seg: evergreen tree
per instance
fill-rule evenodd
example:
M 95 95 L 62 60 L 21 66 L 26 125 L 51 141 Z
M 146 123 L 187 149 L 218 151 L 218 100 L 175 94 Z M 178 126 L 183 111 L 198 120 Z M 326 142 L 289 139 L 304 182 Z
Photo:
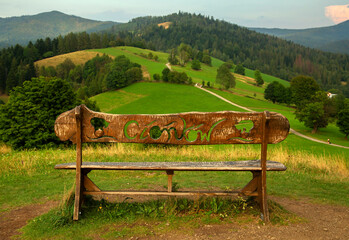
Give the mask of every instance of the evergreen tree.
M 204 54 L 202 58 L 201 62 L 207 64 L 208 66 L 212 66 L 211 59 L 211 58 L 208 54 Z
M 31 148 L 39 148 L 53 144 L 61 143 L 54 133 L 54 122 L 58 115 L 74 107 L 78 104 L 76 96 L 71 87 L 66 81 L 59 79 L 53 79 L 47 80 L 43 78 L 33 78 L 33 80 L 24 82 L 23 86 L 14 88 L 10 95 L 9 102 L 0 107 L 0 139 L 11 146 L 16 149 Z
M 36 70 L 34 64 L 34 63 L 35 62 L 31 61 L 28 66 L 25 74 L 25 80 L 31 81 L 30 80 L 35 77 L 36 77 L 37 73 L 36 75 Z
M 3 61 L 2 62 L 0 58 L 0 92 L 4 93 L 6 90 L 6 77 L 7 79 L 6 73 L 6 69 L 4 64 Z
M 349 109 L 347 106 L 346 108 L 341 110 L 338 114 L 338 120 L 336 124 L 339 128 L 340 132 L 341 132 L 346 135 L 345 136 L 346 140 L 347 139 L 349 134 Z
M 235 68 L 235 71 L 234 71 L 236 74 L 245 75 L 245 69 L 242 64 L 238 64 Z
M 236 84 L 234 75 L 231 73 L 229 68 L 224 64 L 222 64 L 218 69 L 217 71 L 216 80 L 217 83 L 222 85 L 225 89 L 234 88 Z
M 12 61 L 10 70 L 7 77 L 6 84 L 6 92 L 9 93 L 10 93 L 11 90 L 19 84 L 18 76 L 17 75 L 17 71 L 18 67 L 17 66 L 17 62 L 15 58 L 13 58 Z
M 316 81 L 312 77 L 304 76 L 297 76 L 291 80 L 290 86 L 292 94 L 292 100 L 298 109 L 300 109 L 306 106 L 306 104 L 310 102 L 315 93 L 320 90 L 320 88 Z
M 162 79 L 164 82 L 168 82 L 169 81 L 168 76 L 170 72 L 171 72 L 169 68 L 165 67 L 162 71 Z
M 200 70 L 201 69 L 201 65 L 199 60 L 193 60 L 191 64 L 191 68 L 194 70 Z
M 176 49 L 172 49 L 169 55 L 168 60 L 171 65 L 177 65 L 179 62 L 177 56 L 177 51 Z
M 256 82 L 257 86 L 262 86 L 264 84 L 264 80 L 263 79 L 260 71 L 258 70 L 256 70 L 254 74 L 254 75 Z

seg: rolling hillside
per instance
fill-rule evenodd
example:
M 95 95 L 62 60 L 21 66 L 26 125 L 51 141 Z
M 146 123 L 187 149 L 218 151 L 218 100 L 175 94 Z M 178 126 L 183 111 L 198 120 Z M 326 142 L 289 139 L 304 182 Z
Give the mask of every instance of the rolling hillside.
M 139 83 L 118 91 L 104 93 L 91 98 L 96 100 L 102 111 L 117 113 L 164 113 L 180 111 L 213 111 L 224 110 L 219 107 L 212 107 L 212 103 L 217 104 L 216 99 L 208 101 L 199 99 L 207 99 L 195 93 L 196 89 L 190 91 L 186 90 L 185 86 L 179 86 L 184 89 L 182 92 L 171 84 L 151 83 Z M 307 128 L 296 119 L 293 113 L 294 109 L 283 105 L 274 104 L 264 99 L 264 90 L 267 85 L 273 81 L 277 81 L 288 87 L 290 82 L 288 82 L 266 74 L 262 74 L 265 83 L 263 87 L 258 87 L 254 85 L 254 71 L 246 68 L 246 76 L 235 74 L 237 86 L 229 92 L 211 89 L 216 93 L 233 102 L 256 111 L 262 111 L 266 110 L 279 112 L 286 116 L 290 121 L 292 128 L 302 133 L 316 138 L 325 141 L 330 138 L 333 143 L 349 146 L 348 141 L 344 139 L 344 135 L 340 133 L 335 124 L 331 124 L 326 128 L 321 130 L 315 135 L 310 134 L 311 130 Z M 125 55 L 133 61 L 142 65 L 149 72 L 151 77 L 155 73 L 161 73 L 167 62 L 167 54 L 159 52 L 131 47 L 117 47 L 119 48 L 98 49 L 92 50 L 107 54 L 111 56 Z M 204 79 L 206 83 L 210 81 L 216 89 L 220 87 L 214 82 L 218 67 L 224 62 L 214 58 L 212 60 L 212 67 L 204 66 L 201 71 L 195 71 L 190 68 L 190 63 L 184 67 L 172 66 L 172 68 L 180 72 L 186 72 L 188 76 L 192 77 L 193 82 L 201 83 Z M 150 52 L 159 56 L 158 62 L 144 58 L 139 54 L 143 53 L 146 55 Z M 182 98 L 186 99 L 187 103 L 181 103 Z M 190 105 L 195 102 L 199 100 L 199 103 Z M 191 97 L 188 95 L 194 95 L 197 97 Z M 230 105 L 227 109 L 232 110 Z M 187 107 L 181 109 L 182 105 Z M 241 111 L 241 109 L 235 109 L 234 110 Z M 168 89 L 174 89 L 173 92 Z M 313 147 L 309 146 L 310 150 Z
M 333 26 L 316 28 L 304 29 L 289 29 L 267 28 L 250 28 L 250 29 L 260 33 L 271 35 L 295 42 L 308 47 L 315 48 L 326 51 L 340 53 L 344 53 L 349 54 L 349 20 L 342 23 Z
M 188 86 L 180 85 L 176 87 L 172 84 L 154 83 L 139 83 L 131 86 L 126 89 L 134 89 L 131 91 L 124 89 L 117 91 L 103 93 L 91 98 L 96 100 L 102 111 L 117 113 L 165 113 L 183 111 L 207 111 L 232 110 L 241 111 L 241 109 L 231 109 L 231 106 L 221 108 L 211 97 L 203 96 L 201 92 L 198 96 L 197 89 L 188 91 Z M 348 142 L 335 124 L 331 124 L 326 128 L 321 130 L 315 135 L 311 135 L 311 129 L 307 128 L 295 118 L 294 109 L 283 105 L 274 104 L 264 99 L 264 91 L 267 85 L 273 81 L 277 81 L 287 87 L 290 83 L 279 78 L 266 74 L 261 73 L 265 83 L 262 87 L 255 86 L 254 74 L 254 70 L 245 68 L 246 77 L 235 73 L 236 83 L 236 87 L 229 92 L 217 90 L 221 87 L 215 82 L 218 67 L 225 62 L 212 57 L 212 67 L 202 64 L 202 69 L 199 71 L 192 70 L 190 66 L 190 62 L 183 67 L 177 66 L 171 66 L 171 68 L 179 72 L 184 72 L 192 79 L 194 83 L 210 82 L 210 85 L 215 87 L 212 91 L 233 102 L 256 111 L 262 111 L 266 110 L 279 112 L 286 116 L 290 121 L 292 128 L 302 133 L 324 141 L 330 138 L 332 142 L 340 145 L 349 146 Z M 132 61 L 142 66 L 143 74 L 149 76 L 146 80 L 154 81 L 153 74 L 160 74 L 166 66 L 168 54 L 151 50 L 125 46 L 121 47 L 87 50 L 54 57 L 42 60 L 36 63 L 46 66 L 50 66 L 52 62 L 59 63 L 63 62 L 66 56 L 72 59 L 79 59 L 80 63 L 86 62 L 98 53 L 102 54 L 106 54 L 113 57 L 124 55 Z M 159 56 L 157 61 L 146 58 L 149 53 Z M 169 89 L 173 89 L 172 93 Z
M 26 16 L 5 18 L 0 18 L 0 48 L 18 44 L 26 45 L 30 41 L 35 41 L 41 38 L 45 39 L 47 37 L 53 38 L 61 35 L 65 35 L 71 32 L 95 32 L 107 29 L 118 23 L 112 22 L 106 22 L 90 20 L 75 16 L 69 15 L 56 11 L 52 11 L 30 16 Z

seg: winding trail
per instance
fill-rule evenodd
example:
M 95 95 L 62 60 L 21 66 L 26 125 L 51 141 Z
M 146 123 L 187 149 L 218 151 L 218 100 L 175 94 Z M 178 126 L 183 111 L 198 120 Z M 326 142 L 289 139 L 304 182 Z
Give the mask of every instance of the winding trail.
M 237 104 L 230 101 L 217 94 L 210 91 L 204 88 L 198 87 L 200 86 L 194 86 L 218 98 L 232 105 L 245 110 L 248 111 L 252 112 L 253 110 L 250 109 Z M 311 141 L 328 145 L 328 143 L 302 134 L 298 132 L 291 128 L 290 131 L 292 133 L 300 137 L 307 139 Z M 349 147 L 335 144 L 331 144 L 331 146 L 339 147 L 342 148 L 349 149 Z

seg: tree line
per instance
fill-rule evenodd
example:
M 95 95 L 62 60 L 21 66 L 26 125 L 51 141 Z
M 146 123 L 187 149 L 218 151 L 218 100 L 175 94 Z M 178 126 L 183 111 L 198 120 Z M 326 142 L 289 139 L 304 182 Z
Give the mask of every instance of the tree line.
M 170 50 L 183 43 L 190 45 L 194 49 L 202 50 L 208 51 L 211 56 L 218 58 L 224 61 L 232 60 L 235 64 L 241 64 L 246 67 L 252 69 L 259 69 L 260 71 L 289 81 L 299 75 L 307 75 L 312 77 L 326 90 L 335 88 L 341 91 L 345 95 L 349 98 L 349 55 L 324 52 L 306 47 L 268 35 L 258 33 L 242 27 L 223 21 L 200 15 L 179 12 L 177 13 L 162 17 L 144 17 L 133 19 L 129 24 L 129 29 L 118 25 L 113 28 L 115 33 L 132 30 L 133 35 L 129 36 L 136 42 L 143 42 L 149 49 L 160 50 L 170 52 Z M 170 27 L 166 29 L 157 25 L 163 22 L 171 22 Z
M 0 92 L 9 94 L 14 87 L 22 85 L 24 81 L 31 80 L 32 77 L 37 77 L 35 70 L 34 62 L 46 58 L 75 51 L 88 49 L 112 47 L 117 46 L 124 46 L 126 45 L 145 48 L 145 45 L 139 42 L 133 42 L 129 36 L 128 38 L 128 33 L 113 34 L 103 33 L 93 33 L 89 34 L 85 32 L 80 33 L 70 33 L 65 36 L 60 36 L 53 39 L 49 38 L 43 39 L 38 39 L 35 43 L 29 42 L 27 46 L 16 45 L 11 47 L 2 49 L 0 52 Z
M 289 81 L 297 75 L 307 75 L 312 77 L 326 90 L 335 88 L 341 91 L 345 96 L 349 97 L 349 55 L 328 53 L 306 47 L 274 37 L 254 32 L 242 27 L 223 21 L 199 15 L 180 12 L 162 17 L 144 17 L 134 19 L 128 23 L 113 26 L 110 30 L 98 33 L 72 33 L 52 39 L 39 39 L 34 43 L 30 42 L 25 48 L 19 45 L 0 50 L 0 91 L 8 93 L 15 86 L 21 85 L 25 81 L 33 77 L 33 62 L 43 58 L 84 49 L 112 47 L 125 45 L 170 52 L 175 49 L 183 43 L 192 47 L 193 51 L 198 51 L 225 61 L 231 60 L 235 63 L 253 69 L 258 69 L 262 72 L 276 76 Z M 163 22 L 171 22 L 170 27 L 166 29 L 157 25 Z M 186 56 L 180 56 L 178 60 L 185 61 Z
M 264 98 L 270 100 L 274 103 L 285 103 L 288 105 L 293 104 L 296 108 L 295 114 L 296 118 L 306 126 L 312 129 L 312 133 L 316 133 L 321 128 L 326 128 L 329 123 L 333 123 L 335 122 L 341 132 L 347 137 L 349 133 L 349 99 L 347 98 L 337 90 L 330 90 L 333 94 L 323 91 L 320 86 L 315 80 L 314 78 L 307 76 L 299 75 L 291 80 L 290 87 L 284 87 L 281 83 L 274 81 L 267 86 L 264 93 Z
M 24 81 L 22 85 L 14 87 L 10 93 L 10 97 L 8 103 L 4 104 L 0 104 L 0 140 L 11 146 L 15 149 L 32 148 L 41 148 L 61 144 L 54 132 L 54 122 L 59 114 L 72 108 L 80 104 L 86 104 L 91 110 L 100 111 L 95 102 L 88 98 L 103 91 L 113 90 L 125 87 L 137 81 L 142 81 L 142 71 L 140 65 L 132 62 L 123 55 L 117 57 L 113 60 L 108 55 L 98 56 L 98 55 L 83 65 L 75 66 L 70 59 L 67 59 L 61 64 L 56 67 L 40 68 L 40 77 L 34 77 L 29 81 Z M 95 123 L 97 126 L 102 123 Z

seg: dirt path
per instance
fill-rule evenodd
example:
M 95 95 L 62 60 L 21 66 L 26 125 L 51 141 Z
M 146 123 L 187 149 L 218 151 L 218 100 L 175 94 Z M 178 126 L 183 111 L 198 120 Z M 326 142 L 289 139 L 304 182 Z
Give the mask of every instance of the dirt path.
M 34 218 L 47 212 L 51 209 L 59 205 L 58 201 L 51 201 L 43 204 L 35 204 L 29 205 L 22 207 L 6 212 L 0 213 L 0 239 L 5 240 L 10 239 L 11 236 L 19 235 L 18 229 L 19 229 L 26 225 L 29 220 Z
M 316 204 L 303 200 L 299 201 L 285 198 L 275 198 L 274 196 L 273 200 L 279 203 L 286 209 L 305 219 L 305 222 L 296 224 L 290 224 L 287 226 L 279 226 L 268 224 L 264 226 L 261 225 L 256 222 L 246 223 L 235 223 L 223 225 L 205 225 L 195 230 L 194 234 L 180 234 L 186 231 L 180 231 L 168 236 L 164 236 L 165 239 L 250 239 L 273 239 L 292 240 L 297 239 L 301 240 L 336 239 L 341 239 L 345 240 L 349 239 L 349 208 L 336 206 Z M 156 239 L 160 236 L 157 236 L 152 239 Z
M 264 226 L 259 224 L 257 220 L 246 223 L 237 223 L 210 225 L 202 225 L 192 231 L 187 231 L 184 229 L 179 229 L 157 235 L 136 239 L 218 239 L 297 239 L 301 240 L 306 239 L 349 239 L 349 207 L 328 205 L 312 203 L 307 200 L 296 200 L 287 198 L 273 197 L 269 197 L 291 212 L 304 219 L 304 223 L 290 224 L 287 226 L 277 226 L 269 224 Z M 59 202 L 48 202 L 44 204 L 38 204 L 21 207 L 8 212 L 0 214 L 0 239 L 4 240 L 12 238 L 11 236 L 19 235 L 18 229 L 26 225 L 27 221 L 48 211 L 52 208 L 57 206 Z
M 245 110 L 248 111 L 252 112 L 253 110 L 250 109 L 234 103 L 224 98 L 219 95 L 212 92 L 204 88 L 201 88 L 197 86 L 196 87 L 210 94 L 215 96 L 220 99 L 232 105 Z M 328 145 L 328 143 L 302 134 L 298 132 L 293 129 L 290 129 L 290 132 L 300 137 L 307 139 L 311 141 Z M 331 146 L 339 147 L 342 148 L 349 149 L 349 147 L 335 144 L 331 144 Z
M 171 72 L 172 70 L 170 63 L 166 63 L 166 66 Z

